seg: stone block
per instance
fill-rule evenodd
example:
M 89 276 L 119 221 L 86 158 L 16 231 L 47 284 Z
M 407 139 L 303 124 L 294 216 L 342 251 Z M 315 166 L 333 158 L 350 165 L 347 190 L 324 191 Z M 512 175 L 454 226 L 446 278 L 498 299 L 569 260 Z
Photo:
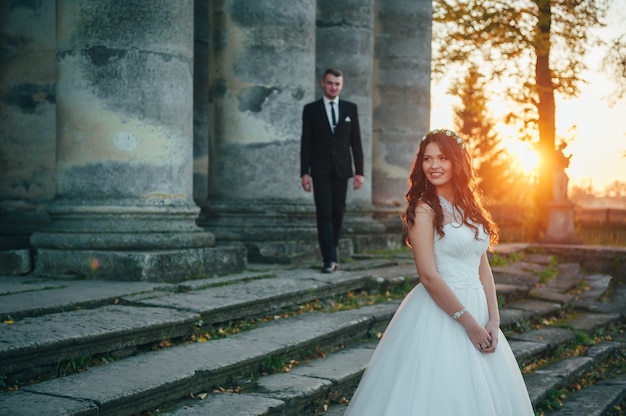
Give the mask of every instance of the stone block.
M 218 393 L 216 394 L 210 394 L 203 400 L 199 400 L 193 401 L 189 400 L 185 401 L 174 409 L 170 411 L 161 411 L 159 414 L 166 416 L 204 416 L 208 415 L 215 416 L 284 416 L 285 404 L 283 401 L 257 395 L 226 393 Z
M 245 248 L 238 246 L 217 247 L 140 251 L 77 250 L 38 249 L 35 266 L 35 274 L 39 276 L 58 278 L 77 278 L 133 281 L 176 282 L 209 276 L 240 272 L 246 269 L 247 262 Z
M 30 273 L 32 269 L 32 263 L 31 254 L 29 249 L 21 249 L 17 250 L 6 250 L 0 251 L 0 275 L 24 275 Z

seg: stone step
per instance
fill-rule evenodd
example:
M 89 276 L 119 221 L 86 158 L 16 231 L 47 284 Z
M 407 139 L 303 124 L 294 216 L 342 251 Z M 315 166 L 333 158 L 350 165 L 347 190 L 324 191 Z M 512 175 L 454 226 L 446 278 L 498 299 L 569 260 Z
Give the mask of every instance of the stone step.
M 603 416 L 620 414 L 624 413 L 612 413 L 616 407 L 626 400 L 626 375 L 604 380 L 583 389 L 572 398 L 566 401 L 561 409 L 554 411 L 545 413 L 545 416 Z M 333 403 L 322 413 L 311 413 L 302 416 L 318 416 L 321 414 L 324 416 L 343 416 L 346 409 L 346 404 Z M 180 415 L 186 415 L 193 416 L 200 415 L 200 413 L 180 413 Z M 256 413 L 248 413 L 250 416 L 258 414 Z M 266 415 L 263 413 L 257 413 L 260 415 Z
M 367 338 L 370 333 L 382 331 L 397 308 L 398 302 L 363 307 L 359 309 L 333 313 L 314 312 L 271 322 L 261 327 L 210 342 L 188 344 L 132 356 L 73 375 L 23 387 L 16 393 L 0 394 L 0 408 L 20 413 L 20 402 L 26 399 L 25 395 L 39 394 L 68 399 L 65 409 L 91 402 L 96 403 L 101 413 L 128 415 L 153 408 L 172 401 L 178 401 L 192 393 L 211 391 L 214 385 L 222 385 L 259 372 L 265 360 L 280 356 L 297 356 L 318 347 L 329 348 Z M 281 373 L 258 378 L 255 394 L 283 401 L 290 414 L 297 414 L 316 400 L 324 400 L 333 389 L 343 390 L 357 383 L 373 349 L 361 346 L 329 355 L 327 359 L 318 359 L 298 366 L 286 374 Z M 538 329 L 525 334 L 523 340 L 510 340 L 516 354 L 529 350 L 539 357 L 571 338 L 560 332 L 551 333 Z M 615 321 L 615 316 L 595 314 L 596 318 L 583 320 L 596 322 L 595 328 Z M 274 402 L 268 402 L 271 409 L 276 407 Z M 561 329 L 565 332 L 575 330 Z
M 196 416 L 209 414 L 215 416 L 229 416 L 235 414 L 244 414 L 252 416 L 271 415 L 277 414 L 295 416 L 320 414 L 329 415 L 341 415 L 345 410 L 345 405 L 341 404 L 330 405 L 328 412 L 310 408 L 317 402 L 319 406 L 331 397 L 339 397 L 352 391 L 356 386 L 371 357 L 376 344 L 371 343 L 344 349 L 325 357 L 305 362 L 286 373 L 281 373 L 260 377 L 254 384 L 254 388 L 246 387 L 246 392 L 241 394 L 222 392 L 214 394 L 210 392 L 203 400 L 185 399 L 169 409 L 161 410 L 160 414 L 168 416 Z M 535 406 L 545 398 L 548 391 L 565 386 L 580 376 L 583 371 L 604 360 L 614 351 L 626 348 L 625 344 L 604 342 L 589 349 L 585 357 L 567 358 L 550 364 L 535 373 L 524 376 L 528 387 L 532 402 Z M 533 334 L 531 343 L 540 344 L 540 348 L 536 348 L 536 359 L 542 357 L 541 348 L 546 345 L 560 345 L 570 339 L 558 334 L 554 340 L 544 335 Z M 611 317 L 606 319 L 581 317 L 581 321 L 592 321 L 598 324 L 592 327 L 587 325 L 589 331 L 599 330 L 615 322 Z M 522 351 L 520 342 L 510 341 L 514 350 Z M 245 409 L 247 413 L 232 413 L 232 409 Z M 264 398 L 257 402 L 255 398 Z M 276 402 L 283 402 L 283 407 Z
M 589 416 L 604 416 L 612 414 L 623 414 L 623 407 L 620 413 L 614 412 L 615 407 L 623 403 L 626 398 L 626 375 L 622 375 L 617 377 L 603 380 L 597 383 L 583 389 L 570 399 L 565 402 L 563 406 L 559 410 L 547 413 L 546 416 L 578 416 L 582 415 Z
M 206 324 L 266 313 L 313 299 L 327 297 L 362 288 L 385 288 L 400 284 L 406 275 L 414 283 L 417 279 L 413 262 L 374 258 L 345 264 L 339 273 L 324 276 L 316 269 L 263 268 L 238 275 L 168 284 L 126 282 L 122 285 L 94 281 L 48 282 L 29 277 L 25 287 L 0 281 L 0 295 L 11 307 L 0 301 L 0 312 L 21 317 L 12 325 L 0 325 L 0 366 L 4 369 L 26 371 L 32 362 L 43 366 L 93 351 L 109 352 L 132 349 L 136 346 L 189 333 L 200 320 Z M 187 397 L 191 393 L 210 392 L 212 387 L 258 373 L 264 361 L 281 356 L 296 356 L 316 347 L 330 348 L 346 342 L 356 342 L 372 332 L 382 332 L 399 303 L 390 303 L 330 314 L 311 313 L 275 321 L 255 329 L 210 342 L 189 344 L 131 356 L 73 375 L 23 387 L 18 392 L 0 393 L 0 414 L 27 414 L 21 403 L 53 403 L 69 415 L 88 414 L 112 414 L 129 415 Z M 288 414 L 287 409 L 303 409 L 316 400 L 323 400 L 330 390 L 359 379 L 363 367 L 353 365 L 343 377 L 311 377 L 299 374 L 306 366 L 297 366 L 292 372 L 293 380 L 282 379 L 279 375 L 263 377 L 259 388 L 276 396 L 269 401 L 258 399 L 259 404 L 266 403 L 266 414 Z M 520 319 L 531 321 L 561 313 L 563 304 L 533 300 L 521 300 L 509 303 L 502 309 L 502 328 L 513 328 Z M 510 341 L 521 362 L 547 354 L 558 344 L 572 339 L 564 335 L 556 341 L 546 339 L 547 334 L 540 334 L 533 339 L 529 334 Z M 599 279 L 598 290 L 587 301 L 599 316 L 612 314 L 613 310 L 598 301 L 608 286 L 606 279 Z M 287 387 L 304 378 L 309 380 L 291 396 Z M 14 296 L 23 298 L 11 303 Z M 221 395 L 208 395 L 208 400 Z
M 554 361 L 534 372 L 530 374 L 525 374 L 525 380 L 532 403 L 536 405 L 546 398 L 550 391 L 556 390 L 569 385 L 578 379 L 595 364 L 601 363 L 611 354 L 626 347 L 622 344 L 609 342 L 602 342 L 590 348 L 584 356 L 578 356 L 568 357 Z
M 394 302 L 370 306 L 359 309 L 333 313 L 314 312 L 271 322 L 261 327 L 210 342 L 188 344 L 132 356 L 104 365 L 91 368 L 87 371 L 23 387 L 16 393 L 4 393 L 0 395 L 0 410 L 7 410 L 6 414 L 21 415 L 25 394 L 38 394 L 68 399 L 67 406 L 74 408 L 80 403 L 90 402 L 96 404 L 100 412 L 112 415 L 131 415 L 174 400 L 179 400 L 194 392 L 204 391 L 218 385 L 259 373 L 265 360 L 281 356 L 298 356 L 316 348 L 329 348 L 358 339 L 367 338 L 369 333 L 383 331 L 398 305 Z M 78 414 L 63 410 L 69 415 Z
M 122 288 L 110 282 L 77 282 L 73 285 L 55 282 L 51 287 L 44 282 L 32 281 L 28 291 L 7 285 L 3 306 L 22 304 L 24 296 L 30 296 L 34 304 L 46 304 L 42 308 L 49 311 L 68 309 L 68 312 L 39 314 L 15 307 L 10 315 L 23 316 L 13 324 L 0 326 L 0 373 L 19 380 L 31 378 L 57 365 L 60 361 L 99 354 L 126 355 L 137 347 L 166 339 L 190 336 L 199 323 L 206 325 L 271 313 L 280 309 L 308 302 L 315 299 L 335 296 L 353 290 L 373 287 L 383 281 L 385 286 L 398 284 L 403 276 L 410 275 L 414 267 L 388 263 L 385 269 L 373 267 L 368 273 L 345 271 L 328 276 L 309 270 L 289 270 L 249 273 L 229 277 L 184 282 L 178 285 L 155 286 L 151 284 L 131 284 Z M 94 308 L 82 309 L 85 304 Z

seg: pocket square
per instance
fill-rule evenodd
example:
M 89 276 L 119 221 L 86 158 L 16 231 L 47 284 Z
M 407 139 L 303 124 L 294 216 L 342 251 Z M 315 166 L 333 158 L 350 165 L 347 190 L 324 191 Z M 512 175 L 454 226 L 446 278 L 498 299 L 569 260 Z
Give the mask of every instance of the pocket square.
M 351 122 L 351 118 L 349 116 L 345 116 L 347 117 L 343 120 L 346 122 Z

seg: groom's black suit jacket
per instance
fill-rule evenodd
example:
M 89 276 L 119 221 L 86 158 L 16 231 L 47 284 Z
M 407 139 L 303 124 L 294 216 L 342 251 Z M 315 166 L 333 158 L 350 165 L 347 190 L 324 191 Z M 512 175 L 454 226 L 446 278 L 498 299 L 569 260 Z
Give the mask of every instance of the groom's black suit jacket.
M 338 121 L 334 134 L 331 128 L 325 109 L 323 98 L 304 106 L 302 117 L 301 156 L 301 176 L 307 174 L 314 178 L 319 175 L 328 175 L 333 171 L 338 178 L 351 178 L 355 172 L 358 175 L 364 175 L 364 161 L 357 107 L 354 103 L 340 99 L 338 105 Z M 354 172 L 352 165 L 354 159 Z

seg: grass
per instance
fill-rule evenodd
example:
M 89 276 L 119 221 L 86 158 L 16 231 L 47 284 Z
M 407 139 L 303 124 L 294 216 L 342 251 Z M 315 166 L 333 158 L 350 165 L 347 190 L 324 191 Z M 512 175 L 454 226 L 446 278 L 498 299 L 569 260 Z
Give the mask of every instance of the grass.
M 545 284 L 556 278 L 558 274 L 558 261 L 554 256 L 550 256 L 549 265 L 536 274 L 539 278 L 539 282 Z
M 525 255 L 523 252 L 513 252 L 505 255 L 501 255 L 496 253 L 495 252 L 490 261 L 490 265 L 493 267 L 501 267 L 509 265 L 520 261 L 524 259 Z

